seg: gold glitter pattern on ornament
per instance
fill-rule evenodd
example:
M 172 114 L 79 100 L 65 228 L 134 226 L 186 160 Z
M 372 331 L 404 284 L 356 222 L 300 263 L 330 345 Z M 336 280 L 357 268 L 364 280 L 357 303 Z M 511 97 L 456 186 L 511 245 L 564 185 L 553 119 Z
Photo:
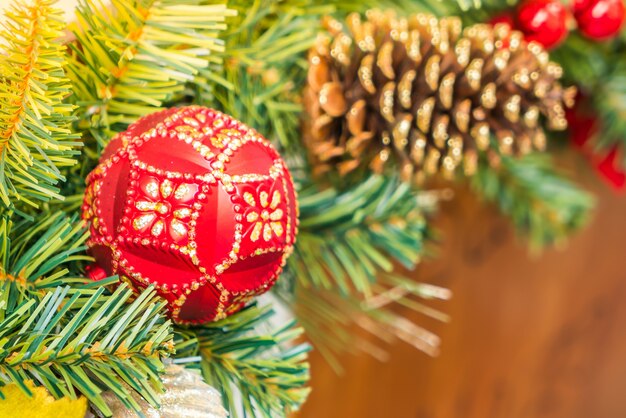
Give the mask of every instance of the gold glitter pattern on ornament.
M 156 238 L 160 237 L 167 228 L 170 232 L 170 235 L 178 240 L 187 238 L 189 230 L 187 223 L 193 211 L 188 206 L 172 207 L 177 201 L 180 201 L 190 193 L 191 189 L 189 185 L 184 183 L 179 185 L 175 188 L 174 184 L 170 179 L 165 179 L 159 183 L 158 179 L 150 178 L 140 190 L 143 190 L 144 194 L 140 199 L 153 199 L 153 201 L 147 200 L 138 200 L 135 204 L 135 208 L 142 213 L 133 219 L 132 226 L 137 231 L 144 231 L 150 228 L 150 234 Z M 173 194 L 174 200 L 169 199 Z
M 161 183 L 160 188 L 161 194 L 163 198 L 168 198 L 171 194 L 173 190 L 173 188 L 172 184 L 170 180 L 166 179 Z
M 146 185 L 145 190 L 146 194 L 151 198 L 156 200 L 159 196 L 158 195 L 159 188 L 158 183 L 156 180 L 152 180 Z
M 153 213 L 150 214 L 142 215 L 138 217 L 133 220 L 133 226 L 135 230 L 142 230 L 146 228 L 151 225 L 154 220 L 156 219 L 156 215 Z
M 181 200 L 188 192 L 189 194 L 189 186 L 185 184 L 181 184 L 176 190 L 175 193 L 175 197 L 177 200 Z
M 284 232 L 284 211 L 278 207 L 282 199 L 281 194 L 278 190 L 274 190 L 270 203 L 268 191 L 260 191 L 258 203 L 251 193 L 247 192 L 244 193 L 244 199 L 250 206 L 246 215 L 246 221 L 252 224 L 252 230 L 250 234 L 250 241 L 255 242 L 262 238 L 265 242 L 269 242 L 273 236 L 282 237 Z

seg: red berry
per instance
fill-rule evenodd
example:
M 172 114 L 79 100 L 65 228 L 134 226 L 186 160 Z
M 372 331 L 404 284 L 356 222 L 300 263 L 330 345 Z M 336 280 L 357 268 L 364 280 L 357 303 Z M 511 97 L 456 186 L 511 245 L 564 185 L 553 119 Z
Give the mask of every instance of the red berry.
M 604 40 L 612 38 L 618 35 L 626 17 L 626 12 L 623 0 L 574 0 L 572 8 L 574 16 L 578 24 L 578 27 L 582 34 L 594 40 Z
M 602 176 L 609 184 L 613 186 L 616 191 L 623 191 L 626 187 L 626 172 L 620 165 L 619 149 L 615 146 L 598 162 L 596 168 Z
M 541 44 L 547 49 L 553 48 L 562 42 L 566 38 L 568 31 L 567 25 L 568 13 L 563 4 L 556 0 L 528 0 L 520 5 L 517 11 L 517 22 L 516 29 L 520 30 L 524 33 L 526 41 L 535 41 Z
M 591 138 L 596 134 L 600 126 L 600 119 L 590 105 L 589 98 L 582 94 L 579 89 L 574 107 L 566 110 L 565 114 L 568 124 L 569 135 L 573 145 L 585 152 L 591 152 L 593 147 L 590 143 Z
M 496 24 L 500 24 L 500 23 L 509 25 L 512 28 L 516 27 L 515 26 L 514 18 L 512 14 L 508 12 L 500 14 L 499 14 L 492 17 L 489 21 L 490 24 L 495 26 Z
M 493 26 L 500 24 L 506 25 L 511 31 L 515 29 L 515 21 L 513 16 L 510 12 L 506 12 L 501 14 L 493 16 L 488 22 Z M 500 45 L 500 48 L 508 48 L 510 44 L 510 39 L 507 35 L 502 41 L 502 45 Z

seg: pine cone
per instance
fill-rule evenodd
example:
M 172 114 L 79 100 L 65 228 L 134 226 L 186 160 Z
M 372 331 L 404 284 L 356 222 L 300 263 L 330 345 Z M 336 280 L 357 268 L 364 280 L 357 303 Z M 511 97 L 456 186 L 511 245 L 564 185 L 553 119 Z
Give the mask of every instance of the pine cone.
M 497 163 L 499 154 L 522 154 L 545 147 L 546 137 L 539 120 L 543 114 L 550 129 L 566 129 L 564 108 L 573 105 L 575 89 L 564 89 L 558 81 L 562 74 L 561 66 L 549 61 L 548 55 L 538 43 L 524 43 L 521 32 L 511 31 L 507 25 L 476 25 L 463 30 L 459 18 L 438 18 L 421 14 L 399 19 L 392 13 L 369 11 L 364 22 L 356 13 L 348 17 L 346 26 L 330 17 L 325 20 L 326 33 L 320 36 L 309 54 L 308 81 L 304 100 L 308 117 L 305 122 L 305 140 L 317 174 L 336 169 L 341 176 L 366 165 L 380 173 L 388 160 L 394 159 L 400 167 L 403 178 L 419 182 L 428 174 L 439 172 L 451 176 L 461 163 L 467 175 L 475 171 L 479 151 L 487 151 L 491 162 Z

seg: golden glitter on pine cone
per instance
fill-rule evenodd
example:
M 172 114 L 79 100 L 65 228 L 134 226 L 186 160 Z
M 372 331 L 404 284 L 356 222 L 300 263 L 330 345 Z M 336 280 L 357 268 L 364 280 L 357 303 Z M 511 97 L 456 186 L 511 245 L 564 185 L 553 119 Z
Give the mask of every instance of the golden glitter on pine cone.
M 305 123 L 305 139 L 317 174 L 336 169 L 341 176 L 366 165 L 376 172 L 382 172 L 387 161 L 395 160 L 405 180 L 421 181 L 426 175 L 440 172 L 450 177 L 460 165 L 469 176 L 475 171 L 479 151 L 486 151 L 492 163 L 497 164 L 499 154 L 516 155 L 545 147 L 546 138 L 540 119 L 545 118 L 548 128 L 558 130 L 566 129 L 565 108 L 573 105 L 575 88 L 564 89 L 558 81 L 562 75 L 561 66 L 549 61 L 548 53 L 537 43 L 525 43 L 522 33 L 513 31 L 506 25 L 474 25 L 463 30 L 460 18 L 439 18 L 421 13 L 400 19 L 394 14 L 371 10 L 363 21 L 358 14 L 349 15 L 345 25 L 331 17 L 324 20 L 326 33 L 320 36 L 309 54 L 308 81 L 304 97 L 307 116 Z

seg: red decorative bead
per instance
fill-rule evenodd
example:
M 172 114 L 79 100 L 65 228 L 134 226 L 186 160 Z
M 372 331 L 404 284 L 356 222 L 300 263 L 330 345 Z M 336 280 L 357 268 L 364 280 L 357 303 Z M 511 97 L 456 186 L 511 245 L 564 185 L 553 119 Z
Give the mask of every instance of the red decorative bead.
M 610 149 L 608 153 L 597 151 L 595 137 L 596 133 L 602 130 L 601 121 L 588 102 L 588 98 L 583 95 L 579 92 L 576 99 L 576 103 L 574 107 L 566 111 L 566 115 L 571 143 L 578 148 L 593 166 L 602 179 L 612 186 L 615 190 L 620 191 L 626 190 L 626 171 L 621 165 L 619 155 L 619 149 L 616 145 Z
M 504 25 L 508 28 L 509 32 L 508 36 L 503 37 L 501 44 L 496 46 L 500 49 L 503 48 L 508 48 L 510 45 L 510 36 L 512 32 L 515 28 L 515 21 L 512 13 L 508 12 L 505 12 L 494 16 L 489 20 L 489 24 L 495 27 L 497 25 Z
M 210 109 L 194 106 L 163 111 L 144 117 L 113 139 L 104 151 L 98 166 L 88 175 L 82 216 L 91 223 L 88 245 L 99 266 L 109 275 L 117 274 L 138 290 L 152 284 L 167 301 L 174 321 L 178 323 L 200 323 L 224 317 L 238 310 L 252 297 L 268 290 L 276 280 L 293 246 L 297 230 L 297 205 L 293 182 L 284 162 L 268 141 L 255 131 L 230 117 Z
M 577 22 L 580 32 L 591 39 L 598 40 L 606 40 L 614 37 L 618 35 L 623 25 L 626 15 L 625 5 L 623 0 L 574 0 L 572 8 L 574 16 Z
M 513 16 L 511 12 L 506 12 L 493 16 L 489 21 L 489 23 L 494 26 L 498 24 L 507 24 L 510 28 L 515 28 L 515 21 Z
M 617 191 L 624 191 L 626 188 L 626 171 L 620 164 L 619 150 L 617 146 L 614 146 L 605 156 L 598 161 L 596 168 L 603 178 Z
M 528 0 L 520 5 L 517 11 L 516 23 L 515 28 L 523 32 L 527 41 L 535 41 L 541 44 L 547 49 L 553 48 L 562 42 L 567 37 L 568 31 L 567 25 L 568 13 L 564 5 L 559 0 Z
M 568 130 L 570 139 L 574 146 L 586 153 L 591 153 L 593 146 L 590 146 L 590 140 L 595 135 L 599 128 L 600 120 L 593 110 L 587 98 L 578 89 L 575 105 L 564 112 L 568 123 Z

